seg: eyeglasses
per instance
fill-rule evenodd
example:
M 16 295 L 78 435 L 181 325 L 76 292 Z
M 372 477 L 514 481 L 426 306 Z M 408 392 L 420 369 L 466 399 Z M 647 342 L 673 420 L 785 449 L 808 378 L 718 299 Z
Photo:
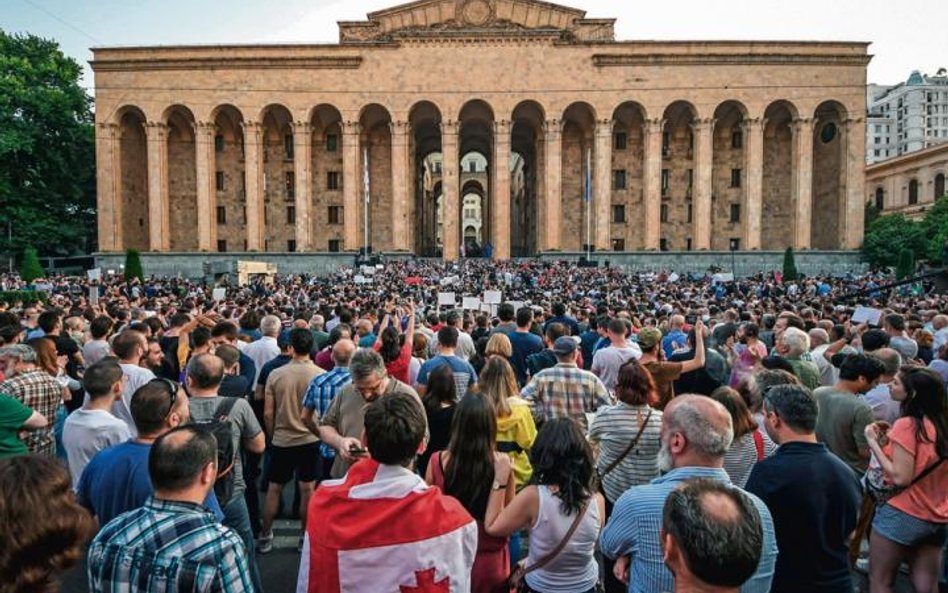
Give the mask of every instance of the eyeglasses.
M 168 418 L 175 407 L 179 385 L 169 379 L 162 377 L 157 377 L 148 382 L 150 383 L 159 383 L 168 388 L 170 404 L 168 410 L 164 416 L 164 418 Z
M 364 397 L 368 397 L 374 395 L 378 395 L 378 392 L 384 380 L 384 377 L 380 377 L 373 386 L 369 387 L 360 387 L 357 385 L 353 384 L 356 391 L 360 393 Z

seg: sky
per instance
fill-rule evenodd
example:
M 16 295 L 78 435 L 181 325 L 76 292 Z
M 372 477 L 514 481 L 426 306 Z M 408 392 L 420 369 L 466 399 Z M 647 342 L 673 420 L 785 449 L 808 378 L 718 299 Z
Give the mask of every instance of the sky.
M 615 17 L 617 40 L 776 40 L 871 41 L 869 51 L 874 57 L 867 70 L 870 83 L 892 84 L 906 80 L 913 69 L 932 75 L 941 67 L 948 67 L 948 3 L 944 0 L 716 0 L 670 0 L 638 2 L 631 0 L 568 0 L 562 4 L 585 10 L 589 18 Z M 91 57 L 90 46 L 248 43 L 337 42 L 339 20 L 363 20 L 366 13 L 402 3 L 398 0 L 191 0 L 0 0 L 0 28 L 8 32 L 27 32 L 57 40 L 65 52 L 87 66 L 83 84 L 92 91 L 92 76 L 87 64 Z

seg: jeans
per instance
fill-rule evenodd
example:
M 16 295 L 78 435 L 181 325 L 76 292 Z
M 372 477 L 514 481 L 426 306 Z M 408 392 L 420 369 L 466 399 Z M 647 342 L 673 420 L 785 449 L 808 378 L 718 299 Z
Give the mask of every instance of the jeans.
M 223 525 L 232 529 L 243 540 L 248 556 L 247 561 L 250 571 L 250 577 L 255 593 L 263 593 L 255 552 L 255 541 L 252 531 L 247 505 L 242 492 L 231 496 L 230 500 L 222 508 L 224 515 Z

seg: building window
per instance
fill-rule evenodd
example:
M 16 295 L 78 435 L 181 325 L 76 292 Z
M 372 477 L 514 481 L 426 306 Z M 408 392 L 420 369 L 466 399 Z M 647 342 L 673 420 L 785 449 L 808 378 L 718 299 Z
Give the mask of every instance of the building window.
M 739 130 L 732 131 L 731 144 L 732 149 L 741 149 L 743 146 L 743 131 Z
M 730 204 L 730 217 L 729 222 L 733 224 L 734 223 L 740 223 L 740 212 L 741 208 L 740 204 Z
M 940 173 L 935 177 L 934 184 L 934 198 L 936 201 L 946 195 L 945 178 L 945 174 Z
M 216 210 L 216 214 L 217 224 L 222 225 L 227 224 L 226 214 L 226 210 L 225 206 L 217 206 Z
M 340 224 L 341 216 L 340 217 L 341 206 L 328 206 L 328 224 Z
M 875 189 L 875 207 L 880 211 L 884 209 L 884 190 L 881 186 Z
M 333 191 L 340 189 L 340 173 L 337 171 L 327 171 L 327 190 Z
M 690 197 L 692 193 L 694 176 L 694 169 L 687 169 L 687 178 L 686 197 Z
M 225 176 L 223 171 L 215 171 L 215 183 L 216 191 L 224 191 L 225 187 Z
M 827 144 L 831 142 L 836 138 L 837 132 L 837 127 L 835 123 L 830 122 L 823 126 L 820 132 L 820 138 L 823 144 Z
M 661 193 L 662 197 L 667 197 L 669 191 L 669 187 L 670 173 L 669 169 L 662 169 L 661 174 Z
M 732 168 L 731 173 L 730 188 L 741 188 L 741 176 L 742 170 L 739 168 Z
M 908 205 L 914 205 L 918 203 L 918 181 L 914 179 L 909 182 L 909 188 Z
M 620 238 L 614 238 L 612 241 L 612 247 L 613 251 L 625 251 L 625 243 L 624 239 Z
M 290 200 L 295 198 L 295 173 L 292 171 L 286 171 L 285 174 L 285 193 L 286 199 Z
M 662 204 L 660 210 L 660 222 L 665 223 L 669 222 L 669 208 L 667 204 Z
M 738 238 L 731 238 L 729 241 L 729 249 L 732 251 L 736 251 L 740 250 L 740 239 Z
M 692 249 L 692 239 L 690 238 L 686 238 L 686 251 L 691 251 Z
M 326 152 L 336 152 L 338 149 L 338 134 L 327 134 L 325 139 L 326 141 Z
M 614 135 L 614 150 L 623 151 L 627 149 L 628 137 L 627 132 L 616 132 Z
M 293 159 L 294 155 L 294 151 L 293 134 L 286 134 L 284 137 L 284 151 L 286 159 Z
M 626 223 L 625 205 L 612 205 L 613 219 L 613 223 Z
M 660 251 L 668 251 L 668 240 L 665 238 L 661 238 L 660 241 Z
M 214 141 L 215 147 L 215 152 L 223 152 L 225 143 L 223 135 L 217 134 L 219 135 L 215 135 Z
M 227 251 L 227 241 L 222 239 L 218 239 L 220 240 L 217 240 L 217 251 L 222 253 Z
M 296 223 L 296 210 L 294 205 L 288 205 L 286 211 L 286 215 L 287 213 L 286 219 L 288 225 L 292 225 Z
M 669 131 L 664 131 L 662 134 L 662 156 L 666 158 L 670 155 L 670 148 L 671 136 Z
M 693 209 L 692 204 L 688 203 L 686 207 L 686 222 L 689 223 L 693 222 Z
M 622 169 L 618 170 L 613 170 L 613 190 L 622 190 L 626 189 L 626 170 Z
M 328 252 L 340 252 L 340 239 L 329 239 L 328 242 Z
M 290 252 L 296 252 L 296 247 L 297 243 L 296 240 L 290 239 L 291 240 L 287 240 L 287 251 Z

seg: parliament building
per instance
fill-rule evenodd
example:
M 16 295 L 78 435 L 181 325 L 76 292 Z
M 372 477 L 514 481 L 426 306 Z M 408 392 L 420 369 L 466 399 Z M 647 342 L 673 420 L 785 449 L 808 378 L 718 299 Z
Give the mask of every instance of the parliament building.
M 355 252 L 368 246 L 374 252 L 455 258 L 474 245 L 499 259 L 560 252 L 607 251 L 848 250 L 858 248 L 863 236 L 867 43 L 799 41 L 616 41 L 613 18 L 587 18 L 584 11 L 536 0 L 419 0 L 368 14 L 365 21 L 339 22 L 339 43 L 295 45 L 214 45 L 94 48 L 99 248 L 106 253 L 132 248 L 148 252 Z

